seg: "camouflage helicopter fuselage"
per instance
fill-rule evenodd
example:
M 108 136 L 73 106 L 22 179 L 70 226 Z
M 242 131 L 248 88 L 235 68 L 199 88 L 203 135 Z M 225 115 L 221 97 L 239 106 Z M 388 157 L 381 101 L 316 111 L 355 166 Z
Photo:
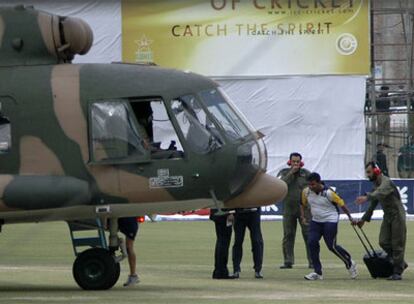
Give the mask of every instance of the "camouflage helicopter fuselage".
M 258 134 L 247 126 L 248 134 L 236 140 L 225 131 L 213 116 L 208 118 L 215 123 L 222 139 L 221 146 L 206 153 L 198 153 L 185 138 L 171 107 L 171 101 L 185 95 L 197 96 L 201 91 L 218 89 L 217 83 L 203 76 L 149 65 L 121 64 L 70 64 L 75 53 L 86 53 L 91 43 L 85 33 L 84 24 L 73 22 L 73 18 L 64 19 L 28 8 L 18 7 L 0 9 L 0 100 L 2 117 L 9 122 L 10 142 L 4 144 L 0 154 L 0 220 L 5 223 L 84 219 L 102 215 L 116 218 L 122 216 L 190 210 L 211 206 L 244 207 L 266 205 L 282 198 L 286 192 L 286 184 L 265 174 L 266 154 Z M 110 159 L 111 149 L 103 144 L 99 148 L 101 158 L 97 160 L 94 150 L 91 110 L 93 105 L 108 101 L 128 103 L 131 98 L 138 100 L 156 99 L 162 101 L 180 140 L 184 153 L 179 157 L 153 158 L 150 149 L 145 150 L 136 158 Z M 132 119 L 138 131 L 142 132 L 137 119 Z

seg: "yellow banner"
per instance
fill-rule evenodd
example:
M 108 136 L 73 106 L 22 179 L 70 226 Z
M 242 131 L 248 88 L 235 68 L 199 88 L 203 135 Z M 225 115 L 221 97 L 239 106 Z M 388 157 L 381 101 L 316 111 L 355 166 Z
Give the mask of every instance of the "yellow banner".
M 369 0 L 122 0 L 123 60 L 127 62 L 153 62 L 161 66 L 188 70 L 210 76 L 264 76 L 287 75 L 320 75 L 324 74 L 349 75 L 369 75 L 370 69 Z

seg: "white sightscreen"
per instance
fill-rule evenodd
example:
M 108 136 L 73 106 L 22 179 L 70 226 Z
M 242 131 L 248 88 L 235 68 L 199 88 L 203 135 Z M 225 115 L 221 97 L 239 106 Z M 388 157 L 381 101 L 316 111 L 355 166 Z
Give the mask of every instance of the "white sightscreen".
M 269 159 L 268 169 L 271 174 L 276 174 L 281 168 L 286 167 L 286 162 L 289 154 L 296 151 L 302 153 L 307 169 L 321 173 L 323 179 L 358 179 L 363 178 L 364 171 L 365 135 L 365 128 L 363 110 L 365 99 L 365 77 L 333 76 L 321 77 L 300 77 L 258 80 L 223 80 L 219 81 L 227 93 L 254 126 L 266 135 L 265 140 L 267 146 Z

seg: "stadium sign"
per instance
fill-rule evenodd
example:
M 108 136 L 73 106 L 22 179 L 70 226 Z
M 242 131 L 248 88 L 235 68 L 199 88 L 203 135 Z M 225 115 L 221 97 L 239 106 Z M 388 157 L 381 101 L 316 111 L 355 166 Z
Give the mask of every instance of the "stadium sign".
M 323 75 L 369 75 L 370 69 L 369 0 L 210 0 L 179 0 L 175 1 L 163 0 L 122 0 L 122 16 L 123 60 L 129 62 L 153 62 L 162 66 L 188 70 L 211 76 L 261 76 L 318 74 Z

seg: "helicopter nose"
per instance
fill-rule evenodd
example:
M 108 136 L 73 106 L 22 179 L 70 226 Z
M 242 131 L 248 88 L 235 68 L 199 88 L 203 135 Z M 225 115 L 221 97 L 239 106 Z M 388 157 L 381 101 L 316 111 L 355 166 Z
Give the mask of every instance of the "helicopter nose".
M 226 202 L 224 202 L 225 208 L 243 208 L 256 207 L 270 205 L 283 200 L 287 193 L 287 184 L 283 181 L 277 178 L 264 173 L 260 173 L 245 190 L 239 195 L 233 198 Z

